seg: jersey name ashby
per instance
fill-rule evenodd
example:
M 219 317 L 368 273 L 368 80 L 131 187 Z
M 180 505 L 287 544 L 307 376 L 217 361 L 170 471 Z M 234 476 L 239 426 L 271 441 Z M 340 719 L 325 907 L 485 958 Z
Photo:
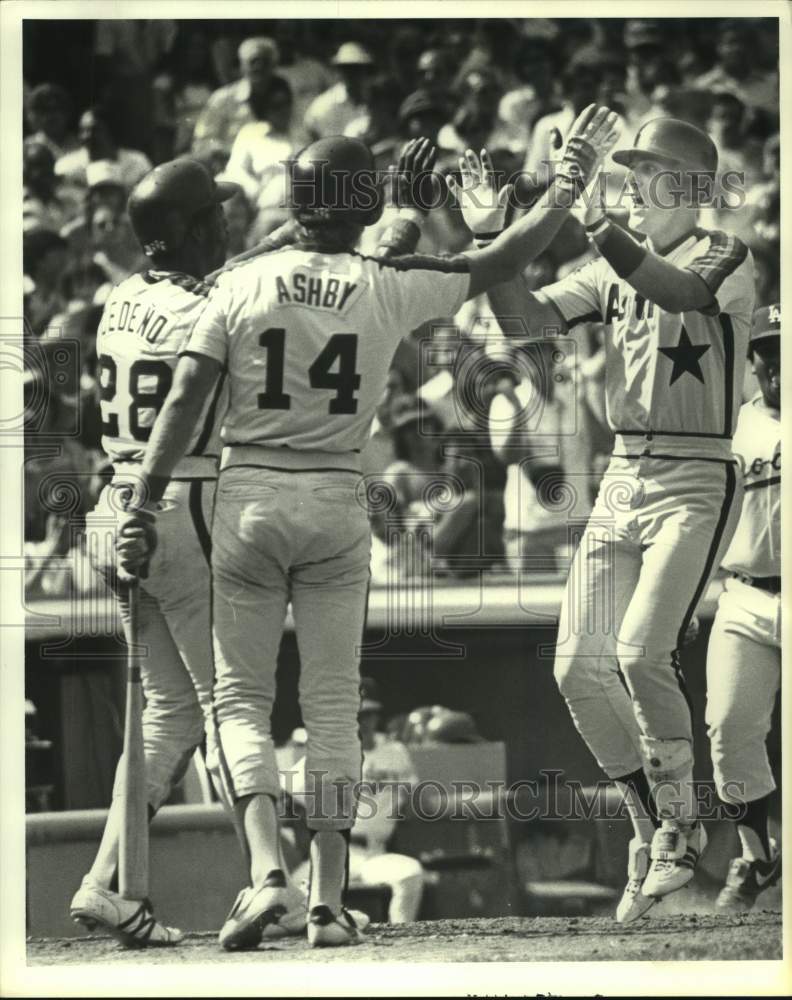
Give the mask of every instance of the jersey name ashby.
M 335 278 L 312 276 L 296 271 L 285 279 L 278 275 L 275 280 L 278 305 L 291 303 L 341 311 L 356 287 L 356 283 Z M 291 288 L 286 285 L 289 281 Z
M 107 335 L 112 333 L 125 332 L 133 333 L 151 343 L 155 342 L 166 326 L 170 317 L 162 314 L 154 306 L 144 306 L 140 301 L 134 302 L 125 299 L 120 302 L 112 302 L 108 305 L 104 320 L 103 332 Z

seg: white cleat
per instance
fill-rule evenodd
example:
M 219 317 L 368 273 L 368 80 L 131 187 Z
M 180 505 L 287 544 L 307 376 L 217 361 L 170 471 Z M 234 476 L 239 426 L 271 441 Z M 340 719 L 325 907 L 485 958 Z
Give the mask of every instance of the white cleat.
M 642 888 L 643 895 L 659 899 L 687 885 L 693 878 L 698 861 L 707 844 L 707 838 L 703 825 L 699 822 L 691 829 L 684 831 L 673 821 L 663 821 L 662 825 L 655 833 L 651 847 L 651 864 Z
M 363 935 L 350 911 L 342 907 L 340 912 L 336 913 L 328 906 L 319 903 L 310 909 L 307 927 L 307 933 L 309 944 L 313 947 L 334 947 L 356 945 L 363 941 Z
M 308 916 L 307 897 L 303 896 L 300 903 L 281 917 L 277 923 L 269 924 L 264 927 L 262 933 L 262 940 L 275 940 L 287 937 L 306 935 Z M 366 913 L 356 910 L 348 910 L 359 930 L 363 932 L 370 923 L 370 918 Z
M 239 894 L 219 934 L 219 943 L 227 950 L 253 950 L 260 944 L 266 931 L 291 913 L 292 918 L 283 929 L 283 933 L 269 933 L 270 937 L 282 937 L 289 933 L 289 927 L 299 921 L 299 915 L 293 916 L 304 906 L 303 895 L 299 890 L 288 884 L 282 871 L 274 869 L 261 887 L 245 887 Z
M 638 919 L 646 913 L 655 904 L 656 899 L 643 894 L 642 890 L 650 865 L 650 845 L 634 836 L 629 845 L 628 881 L 616 911 L 616 920 L 620 923 L 629 923 Z
M 72 899 L 70 910 L 72 919 L 91 932 L 100 926 L 106 929 L 126 948 L 164 947 L 179 944 L 185 936 L 181 930 L 159 923 L 153 915 L 151 904 L 148 900 L 128 900 L 118 894 L 100 886 L 86 875 L 80 888 Z

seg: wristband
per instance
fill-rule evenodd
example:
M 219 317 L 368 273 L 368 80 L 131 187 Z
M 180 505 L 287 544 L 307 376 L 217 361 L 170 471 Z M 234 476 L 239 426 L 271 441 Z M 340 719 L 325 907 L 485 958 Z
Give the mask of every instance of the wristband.
M 593 236 L 593 240 L 602 255 L 608 262 L 619 277 L 627 279 L 640 265 L 647 255 L 646 249 L 638 243 L 626 232 L 620 227 L 608 221 L 607 226 L 599 229 Z
M 495 232 L 483 233 L 474 233 L 473 235 L 476 247 L 479 249 L 489 246 L 492 242 L 500 236 L 504 230 L 493 231 Z
M 421 235 L 421 225 L 411 219 L 402 217 L 400 211 L 399 216 L 384 231 L 378 241 L 378 249 L 384 251 L 391 251 L 398 255 L 413 251 Z
M 604 215 L 593 222 L 588 224 L 584 227 L 586 233 L 591 240 L 596 236 L 602 234 L 610 224 L 608 217 Z

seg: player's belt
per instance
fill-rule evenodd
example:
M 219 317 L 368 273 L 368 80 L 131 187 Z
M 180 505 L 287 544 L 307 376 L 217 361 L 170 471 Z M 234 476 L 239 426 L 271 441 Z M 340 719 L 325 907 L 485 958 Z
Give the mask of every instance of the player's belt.
M 725 462 L 733 460 L 731 439 L 718 436 L 679 433 L 642 430 L 631 431 L 617 430 L 615 434 L 613 456 L 624 458 L 651 458 L 682 461 L 700 460 Z
M 753 577 L 746 574 L 734 572 L 732 576 L 743 583 L 769 592 L 774 595 L 781 593 L 781 576 Z
M 218 457 L 203 455 L 199 456 L 184 456 L 177 464 L 170 479 L 174 481 L 201 479 L 213 479 L 217 477 L 218 465 Z M 115 461 L 113 465 L 114 474 L 127 473 L 137 478 L 142 463 L 134 461 Z
M 335 471 L 350 472 L 357 475 L 361 474 L 360 454 L 356 452 L 333 452 L 309 450 L 301 450 L 285 447 L 275 447 L 251 444 L 227 444 L 223 451 L 220 465 L 221 471 L 231 468 L 245 467 L 270 469 L 289 472 L 308 472 Z

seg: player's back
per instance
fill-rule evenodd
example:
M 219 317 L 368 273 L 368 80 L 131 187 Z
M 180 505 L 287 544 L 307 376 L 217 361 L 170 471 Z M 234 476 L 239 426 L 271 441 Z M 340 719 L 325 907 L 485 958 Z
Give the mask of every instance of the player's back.
M 97 335 L 97 349 L 103 449 L 116 465 L 140 462 L 156 419 L 173 381 L 173 373 L 185 340 L 205 305 L 208 286 L 188 275 L 174 272 L 151 271 L 131 276 L 113 289 L 106 303 Z M 175 472 L 177 476 L 213 475 L 219 455 L 218 418 L 224 410 L 221 379 L 205 405 L 186 455 Z
M 230 404 L 221 434 L 226 445 L 252 445 L 331 453 L 359 452 L 366 442 L 376 407 L 381 398 L 392 358 L 400 339 L 429 318 L 454 315 L 466 297 L 469 281 L 466 261 L 416 257 L 388 260 L 365 257 L 354 252 L 326 253 L 292 246 L 251 261 L 221 276 L 187 348 L 227 364 L 230 380 Z

